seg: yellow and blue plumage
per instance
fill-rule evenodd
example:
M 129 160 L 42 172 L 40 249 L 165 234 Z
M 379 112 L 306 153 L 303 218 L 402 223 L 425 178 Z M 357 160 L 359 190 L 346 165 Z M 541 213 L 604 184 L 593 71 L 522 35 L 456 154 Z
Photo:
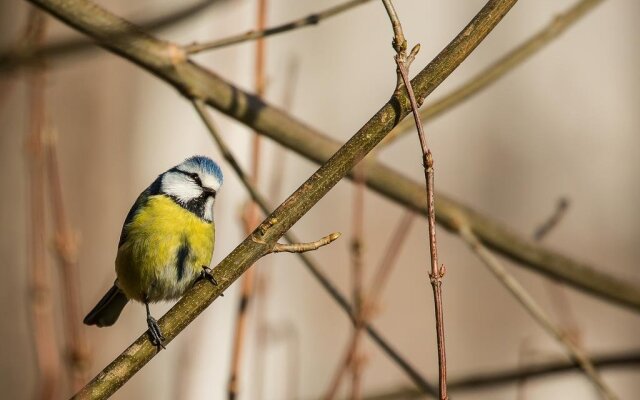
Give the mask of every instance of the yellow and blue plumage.
M 190 158 L 160 175 L 137 199 L 126 218 L 121 235 L 115 264 L 117 277 L 115 284 L 85 318 L 84 323 L 89 325 L 108 326 L 114 324 L 128 300 L 135 300 L 146 304 L 148 326 L 152 342 L 158 346 L 162 346 L 163 336 L 149 310 L 149 303 L 179 298 L 199 278 L 206 277 L 215 282 L 208 269 L 213 253 L 215 238 L 215 227 L 213 219 L 213 210 L 216 194 L 222 184 L 223 178 L 220 168 L 214 161 L 205 157 L 197 156 Z

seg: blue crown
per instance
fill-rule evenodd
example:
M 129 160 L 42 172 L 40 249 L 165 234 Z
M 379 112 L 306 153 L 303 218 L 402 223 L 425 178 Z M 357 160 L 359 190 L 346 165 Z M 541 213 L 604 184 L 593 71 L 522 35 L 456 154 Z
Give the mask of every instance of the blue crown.
M 221 185 L 223 181 L 223 174 L 221 169 L 217 163 L 211 159 L 207 157 L 203 156 L 194 156 L 185 160 L 182 164 L 189 164 L 199 168 L 206 173 L 214 176 L 220 181 Z

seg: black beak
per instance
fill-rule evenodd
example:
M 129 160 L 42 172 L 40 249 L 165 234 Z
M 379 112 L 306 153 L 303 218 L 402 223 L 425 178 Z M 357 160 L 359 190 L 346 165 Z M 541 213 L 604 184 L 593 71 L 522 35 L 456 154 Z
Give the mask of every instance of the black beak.
M 203 187 L 202 189 L 204 193 L 208 196 L 212 196 L 214 199 L 216 196 L 216 191 L 212 189 L 207 187 Z

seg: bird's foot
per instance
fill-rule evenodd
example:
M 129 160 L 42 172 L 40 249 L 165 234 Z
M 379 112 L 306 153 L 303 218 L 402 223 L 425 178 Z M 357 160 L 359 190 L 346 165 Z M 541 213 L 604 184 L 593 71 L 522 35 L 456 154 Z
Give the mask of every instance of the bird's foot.
M 217 280 L 215 278 L 212 273 L 212 269 L 206 266 L 202 266 L 202 270 L 200 276 L 201 279 L 205 279 L 212 283 L 212 284 L 217 286 L 218 284 Z M 224 296 L 223 292 L 222 294 L 221 292 L 220 296 Z
M 159 348 L 166 349 L 163 343 L 165 339 L 161 331 L 155 318 L 148 316 L 147 318 L 147 322 L 149 330 L 148 330 L 150 338 L 151 343 L 156 346 L 158 351 L 161 349 Z

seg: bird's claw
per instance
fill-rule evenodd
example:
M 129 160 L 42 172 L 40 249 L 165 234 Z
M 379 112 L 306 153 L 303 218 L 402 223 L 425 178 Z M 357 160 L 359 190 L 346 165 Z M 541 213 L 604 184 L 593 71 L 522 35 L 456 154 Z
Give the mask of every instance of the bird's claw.
M 206 266 L 202 266 L 202 269 L 200 277 L 201 279 L 205 279 L 212 283 L 213 285 L 217 286 L 218 284 L 217 280 L 215 278 L 212 273 L 212 269 Z M 220 296 L 224 296 L 223 292 L 222 294 L 221 292 Z
M 150 340 L 153 345 L 156 346 L 158 351 L 162 348 L 162 349 L 166 349 L 163 343 L 165 339 L 161 331 L 155 318 L 148 316 L 147 319 L 147 324 L 148 324 Z

